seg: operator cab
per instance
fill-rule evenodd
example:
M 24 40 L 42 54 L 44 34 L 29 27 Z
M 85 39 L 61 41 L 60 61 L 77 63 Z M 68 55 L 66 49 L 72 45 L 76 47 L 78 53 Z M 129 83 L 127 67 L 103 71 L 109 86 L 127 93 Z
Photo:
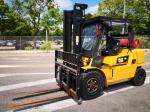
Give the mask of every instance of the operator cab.
M 98 18 L 85 21 L 84 26 L 83 24 L 82 37 L 82 47 L 81 47 L 83 55 L 89 57 L 95 57 L 103 55 L 103 56 L 112 55 L 116 55 L 118 54 L 120 49 L 122 48 L 126 48 L 130 47 L 129 42 L 130 39 L 129 38 L 133 38 L 131 27 L 130 23 L 128 21 L 124 20 L 117 20 L 107 17 L 108 18 L 102 17 L 98 17 Z M 129 43 L 125 44 L 122 44 L 122 39 L 126 39 L 123 41 L 127 41 Z M 132 34 L 132 37 L 131 36 Z

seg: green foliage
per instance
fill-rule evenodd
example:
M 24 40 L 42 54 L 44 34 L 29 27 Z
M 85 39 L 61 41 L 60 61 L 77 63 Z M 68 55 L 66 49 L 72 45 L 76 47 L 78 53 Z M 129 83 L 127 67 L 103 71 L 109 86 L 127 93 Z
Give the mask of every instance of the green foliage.
M 126 11 L 125 18 L 130 19 L 133 24 L 134 29 L 137 35 L 138 34 L 149 34 L 150 28 L 150 0 L 126 0 Z M 108 16 L 109 16 L 117 18 L 122 18 L 123 16 L 124 0 L 104 0 L 104 1 L 99 3 L 98 13 L 95 15 Z
M 27 19 L 32 28 L 31 30 L 32 34 L 33 35 L 37 35 L 40 29 L 40 23 L 42 15 L 43 14 L 49 10 L 49 9 L 54 8 L 53 1 L 54 0 L 14 0 L 12 1 L 14 10 L 16 10 L 18 14 L 20 14 L 22 17 Z
M 89 18 L 88 19 L 93 17 L 93 15 L 89 13 L 85 15 L 85 18 Z
M 137 36 L 137 37 L 140 41 L 140 46 L 138 47 L 142 48 L 146 48 L 150 49 L 150 42 L 147 37 L 147 40 L 146 37 L 141 36 Z
M 40 50 L 46 50 L 47 51 L 51 49 L 51 42 L 50 41 L 46 41 L 40 46 Z
M 140 40 L 140 46 L 138 47 L 143 48 L 149 48 L 150 50 L 150 42 L 146 40 Z
M 0 35 L 17 35 L 15 36 L 35 35 L 45 34 L 45 30 L 46 28 L 49 32 L 49 34 L 52 32 L 57 32 L 58 28 L 60 32 L 60 29 L 59 27 L 62 22 L 62 15 L 59 10 L 54 4 L 54 0 L 11 0 L 11 6 L 4 2 L 4 0 L 0 0 Z M 63 33 L 59 32 L 60 33 L 62 34 Z
M 22 15 L 20 15 L 14 10 L 13 9 L 13 8 L 9 6 L 2 0 L 0 2 L 0 23 L 1 23 L 0 27 L 0 31 L 1 31 L 0 35 L 7 35 L 5 36 L 12 35 L 29 35 L 31 33 L 30 30 L 31 29 L 29 25 L 25 19 L 20 16 Z
M 53 9 L 49 9 L 47 13 L 41 18 L 40 25 L 41 29 L 43 26 L 43 29 L 48 31 L 48 34 L 51 34 L 56 33 L 56 35 L 60 33 L 61 33 L 59 26 L 62 22 L 62 17 L 63 17 L 58 8 L 51 8 Z
M 49 35 L 54 36 L 62 36 L 63 34 L 63 29 L 58 27 L 56 27 L 55 30 L 50 32 Z
M 24 50 L 29 50 L 27 51 L 32 50 L 33 50 L 33 47 L 32 46 L 28 46 L 24 48 L 26 49 Z

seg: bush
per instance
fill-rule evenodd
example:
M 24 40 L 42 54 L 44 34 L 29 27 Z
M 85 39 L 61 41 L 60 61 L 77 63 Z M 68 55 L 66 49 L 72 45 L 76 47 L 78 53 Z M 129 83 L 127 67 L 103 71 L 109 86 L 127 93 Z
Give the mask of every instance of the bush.
M 143 48 L 150 48 L 150 41 L 143 38 L 138 38 L 140 41 L 140 46 L 138 47 Z
M 40 50 L 47 50 L 47 51 L 51 49 L 51 42 L 50 41 L 46 41 L 40 46 Z
M 33 47 L 32 46 L 29 46 L 25 47 L 25 50 L 33 50 Z

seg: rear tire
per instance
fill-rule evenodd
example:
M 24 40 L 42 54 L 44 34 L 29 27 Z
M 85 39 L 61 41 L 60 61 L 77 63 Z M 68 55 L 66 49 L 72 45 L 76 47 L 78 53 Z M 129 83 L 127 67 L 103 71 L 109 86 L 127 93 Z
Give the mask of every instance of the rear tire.
M 84 73 L 82 74 L 81 87 L 80 91 L 82 99 L 87 100 L 93 99 L 103 94 L 103 92 L 104 82 L 103 77 L 99 72 L 95 71 L 89 71 L 91 72 Z
M 144 69 L 142 68 L 138 68 L 136 71 L 136 73 L 134 77 L 131 81 L 133 85 L 138 86 L 140 86 L 144 84 L 146 77 L 146 73 Z

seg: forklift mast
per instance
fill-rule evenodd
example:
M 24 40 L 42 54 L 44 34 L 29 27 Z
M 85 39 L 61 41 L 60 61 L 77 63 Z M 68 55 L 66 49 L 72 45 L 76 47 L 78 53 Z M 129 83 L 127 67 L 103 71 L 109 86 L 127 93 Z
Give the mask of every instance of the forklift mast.
M 65 10 L 64 13 L 64 22 L 63 27 L 64 31 L 63 40 L 64 38 L 63 43 L 63 51 L 70 52 L 74 53 L 79 54 L 81 49 L 81 25 L 84 20 L 85 10 L 88 6 L 87 4 L 77 4 L 77 2 L 74 6 L 74 9 L 72 10 Z

